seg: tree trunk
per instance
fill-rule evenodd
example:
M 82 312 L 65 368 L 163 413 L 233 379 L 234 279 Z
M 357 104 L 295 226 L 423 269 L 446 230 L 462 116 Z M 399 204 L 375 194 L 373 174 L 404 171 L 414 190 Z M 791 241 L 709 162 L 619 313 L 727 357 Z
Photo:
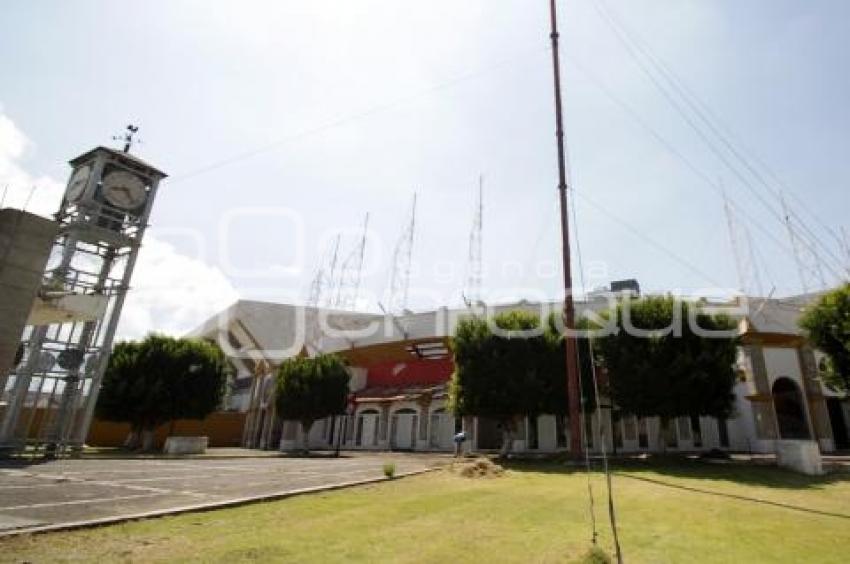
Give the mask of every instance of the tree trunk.
M 155 435 L 155 427 L 151 427 L 145 428 L 141 431 L 141 450 L 144 452 L 148 452 L 152 451 L 154 447 Z
M 131 428 L 123 444 L 124 449 L 133 450 L 139 448 L 140 444 L 140 428 L 135 425 L 131 425 Z
M 503 423 L 502 430 L 502 447 L 499 454 L 500 458 L 506 458 L 513 448 L 513 421 L 508 421 Z
M 663 418 L 659 418 L 658 444 L 660 451 L 662 454 L 666 453 L 666 433 L 669 422 Z
M 301 421 L 302 433 L 302 450 L 304 455 L 309 455 L 309 434 L 313 424 L 313 421 Z

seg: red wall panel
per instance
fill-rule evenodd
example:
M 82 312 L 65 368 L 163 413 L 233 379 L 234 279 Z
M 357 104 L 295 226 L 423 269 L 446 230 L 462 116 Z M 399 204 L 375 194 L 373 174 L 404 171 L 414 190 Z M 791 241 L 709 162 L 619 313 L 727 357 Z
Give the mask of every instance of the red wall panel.
M 448 382 L 454 369 L 453 361 L 449 358 L 445 359 L 414 359 L 404 362 L 392 362 L 378 363 L 368 366 L 367 387 L 403 387 L 419 385 L 435 385 Z

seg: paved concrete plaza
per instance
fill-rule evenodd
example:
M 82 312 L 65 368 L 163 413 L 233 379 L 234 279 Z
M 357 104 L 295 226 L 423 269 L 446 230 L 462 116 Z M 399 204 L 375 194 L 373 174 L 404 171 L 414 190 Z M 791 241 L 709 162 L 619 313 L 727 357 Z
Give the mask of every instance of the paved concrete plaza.
M 419 471 L 435 466 L 446 457 L 392 453 L 376 453 L 329 458 L 300 458 L 262 457 L 158 459 L 88 459 L 64 460 L 28 465 L 8 461 L 0 462 L 0 535 L 26 530 L 100 519 L 111 519 L 131 515 L 135 516 L 206 504 L 224 504 L 247 498 L 272 497 L 303 489 L 338 485 L 382 477 L 384 462 L 395 462 L 397 474 Z

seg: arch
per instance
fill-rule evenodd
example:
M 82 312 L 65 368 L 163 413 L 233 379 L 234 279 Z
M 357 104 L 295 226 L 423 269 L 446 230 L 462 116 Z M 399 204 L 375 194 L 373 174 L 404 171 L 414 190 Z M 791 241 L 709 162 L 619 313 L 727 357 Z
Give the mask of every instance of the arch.
M 360 447 L 368 447 L 377 445 L 378 433 L 378 423 L 379 413 L 377 409 L 373 408 L 366 408 L 357 413 L 356 419 L 355 436 L 355 446 Z
M 390 419 L 390 431 L 389 435 L 390 443 L 390 448 L 394 450 L 414 450 L 416 445 L 416 440 L 418 425 L 418 411 L 412 408 L 406 407 L 402 407 L 392 412 Z
M 429 420 L 428 445 L 430 449 L 437 450 L 450 450 L 453 446 L 452 438 L 455 432 L 455 418 L 444 405 L 431 410 Z
M 797 384 L 791 379 L 787 377 L 779 377 L 772 386 L 772 396 L 780 438 L 785 439 L 807 439 L 811 438 L 801 391 Z

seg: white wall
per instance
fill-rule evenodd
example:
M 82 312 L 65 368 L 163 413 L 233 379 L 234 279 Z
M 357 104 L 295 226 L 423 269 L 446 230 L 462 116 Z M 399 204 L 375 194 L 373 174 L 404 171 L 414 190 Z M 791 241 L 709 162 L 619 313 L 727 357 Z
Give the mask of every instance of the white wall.
M 802 391 L 803 385 L 797 349 L 789 348 L 770 348 L 764 347 L 764 354 L 769 383 L 772 388 L 774 382 L 782 376 L 792 378 Z

